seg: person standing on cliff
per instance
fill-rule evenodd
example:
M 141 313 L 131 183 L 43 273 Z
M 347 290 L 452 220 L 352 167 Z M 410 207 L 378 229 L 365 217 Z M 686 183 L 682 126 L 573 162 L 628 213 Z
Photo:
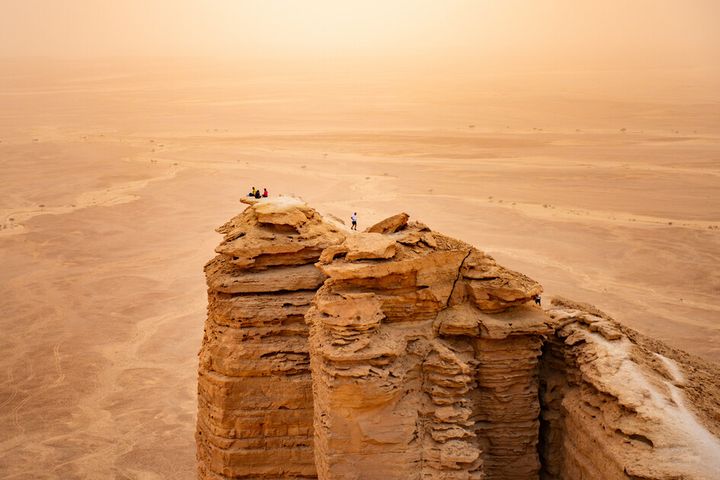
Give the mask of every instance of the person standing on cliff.
M 351 216 L 351 230 L 357 230 L 357 214 L 355 211 Z

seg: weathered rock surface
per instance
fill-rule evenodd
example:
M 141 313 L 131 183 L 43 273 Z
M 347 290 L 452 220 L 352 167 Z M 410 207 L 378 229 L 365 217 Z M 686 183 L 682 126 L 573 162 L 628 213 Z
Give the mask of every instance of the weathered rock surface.
M 546 312 L 531 301 L 543 291 L 538 282 L 503 267 L 474 247 L 437 233 L 399 213 L 359 234 L 328 220 L 297 199 L 259 200 L 218 230 L 226 236 L 206 268 L 209 291 L 208 319 L 200 359 L 198 431 L 197 435 L 200 478 L 443 479 L 720 479 L 720 382 L 717 368 L 640 336 L 589 307 L 562 300 Z
M 384 234 L 393 233 L 405 227 L 409 219 L 409 215 L 406 213 L 400 213 L 383 220 L 372 226 L 367 229 L 366 232 L 371 233 L 379 233 Z
M 280 198 L 273 201 L 258 201 L 217 230 L 225 236 L 216 250 L 218 255 L 206 265 L 209 307 L 199 365 L 197 446 L 200 478 L 314 478 L 316 474 L 313 452 L 313 401 L 307 338 L 308 330 L 304 316 L 325 276 L 313 266 L 324 249 L 344 240 L 345 234 L 338 228 L 324 221 L 315 211 L 296 199 Z
M 493 260 L 469 245 L 430 231 L 422 224 L 407 224 L 407 218 L 392 217 L 378 225 L 389 225 L 381 247 L 371 233 L 359 235 L 324 253 L 317 267 L 329 277 L 317 294 L 306 318 L 311 326 L 310 347 L 315 400 L 316 464 L 320 478 L 345 478 L 354 465 L 365 465 L 359 478 L 453 478 L 530 478 L 540 470 L 536 446 L 538 435 L 537 361 L 543 336 L 551 332 L 550 318 L 527 302 L 542 291 L 539 285 L 526 277 L 498 266 Z M 380 247 L 370 249 L 366 242 Z
M 544 346 L 541 378 L 543 479 L 562 479 L 599 478 L 610 480 L 621 479 L 720 479 L 720 369 L 627 329 L 592 307 L 558 299 L 548 313 L 559 323 L 556 332 Z

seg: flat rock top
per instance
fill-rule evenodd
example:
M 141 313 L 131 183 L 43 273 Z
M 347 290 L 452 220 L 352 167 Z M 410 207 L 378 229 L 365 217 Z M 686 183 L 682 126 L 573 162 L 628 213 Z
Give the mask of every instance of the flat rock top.
M 316 212 L 299 198 L 281 196 L 271 198 L 259 200 L 252 208 L 259 222 L 280 225 L 288 225 L 298 227 L 303 224 Z
M 278 196 L 272 198 L 242 202 L 249 205 L 245 210 L 217 229 L 218 232 L 224 235 L 224 239 L 216 249 L 217 253 L 231 257 L 236 266 L 249 268 L 264 267 L 256 261 L 263 256 L 275 256 L 275 263 L 302 264 L 314 262 L 324 248 L 341 243 L 346 238 L 341 228 L 324 220 L 321 215 L 299 198 Z M 280 255 L 287 255 L 281 263 Z

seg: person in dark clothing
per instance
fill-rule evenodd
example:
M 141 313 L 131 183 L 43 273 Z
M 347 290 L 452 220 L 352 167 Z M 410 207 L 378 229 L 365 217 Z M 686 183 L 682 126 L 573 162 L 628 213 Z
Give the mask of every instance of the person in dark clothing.
M 536 305 L 541 306 L 541 299 L 540 295 L 537 295 L 533 297 Z
M 254 195 L 256 199 L 260 199 L 261 197 L 261 192 L 258 190 L 256 190 Z

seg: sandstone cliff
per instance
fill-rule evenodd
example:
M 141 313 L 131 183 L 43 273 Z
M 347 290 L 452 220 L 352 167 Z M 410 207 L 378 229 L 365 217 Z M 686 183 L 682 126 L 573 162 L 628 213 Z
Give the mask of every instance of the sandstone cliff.
M 307 338 L 308 332 L 304 317 L 317 289 L 325 281 L 325 275 L 313 266 L 324 249 L 343 240 L 345 236 L 338 228 L 326 222 L 313 210 L 297 200 L 286 198 L 281 201 L 260 203 L 249 208 L 218 229 L 225 237 L 216 250 L 218 255 L 205 266 L 208 283 L 208 315 L 200 357 L 198 388 L 198 418 L 197 439 L 200 478 L 312 478 L 316 476 L 313 453 L 313 401 Z
M 207 267 L 209 306 L 199 368 L 198 460 L 200 478 L 445 479 L 702 479 L 719 478 L 720 391 L 716 368 L 643 338 L 587 306 L 560 300 L 546 312 L 531 302 L 543 289 L 527 276 L 506 269 L 470 245 L 441 235 L 399 213 L 358 234 L 326 220 L 299 200 L 284 198 L 258 201 L 218 230 L 225 237 Z
M 609 480 L 622 479 L 720 479 L 720 369 L 630 330 L 590 306 L 556 298 L 548 312 L 558 323 L 555 335 L 550 337 L 544 346 L 541 377 L 543 479 L 601 478 Z
M 316 465 L 321 478 L 497 478 L 530 478 L 540 470 L 537 452 L 539 403 L 537 392 L 537 365 L 542 335 L 551 333 L 550 320 L 539 308 L 525 305 L 532 296 L 540 293 L 540 286 L 526 277 L 504 269 L 471 246 L 430 231 L 417 223 L 391 229 L 394 233 L 367 233 L 350 237 L 342 244 L 322 254 L 318 268 L 329 278 L 317 294 L 306 317 L 310 327 L 310 346 L 315 406 Z M 365 466 L 356 476 L 347 477 L 355 464 Z

